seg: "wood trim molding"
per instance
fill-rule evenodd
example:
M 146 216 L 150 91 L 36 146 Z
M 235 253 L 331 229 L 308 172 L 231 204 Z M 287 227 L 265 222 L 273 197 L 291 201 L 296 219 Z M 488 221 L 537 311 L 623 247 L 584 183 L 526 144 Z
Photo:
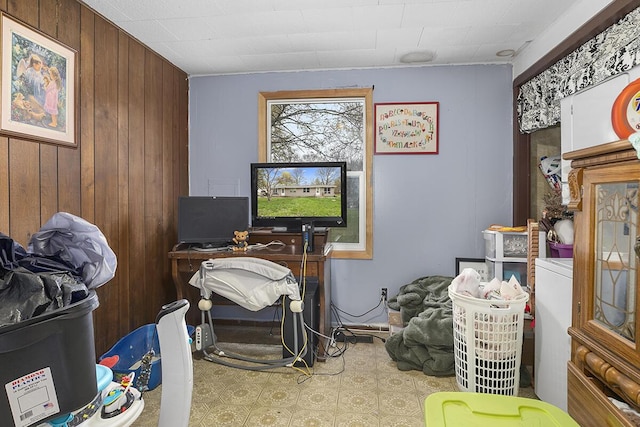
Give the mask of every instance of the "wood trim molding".
M 528 235 L 527 246 L 527 284 L 530 290 L 530 298 L 529 302 L 531 315 L 535 315 L 535 259 L 539 257 L 540 235 L 540 230 L 539 223 L 531 219 L 527 219 L 527 231 Z
M 571 169 L 568 176 L 568 182 L 570 195 L 570 199 L 567 207 L 571 211 L 582 211 L 582 187 L 583 169 L 581 168 L 579 169 Z
M 258 160 L 262 162 L 267 161 L 267 102 L 274 100 L 311 99 L 344 98 L 364 98 L 366 122 L 364 153 L 366 190 L 366 200 L 365 215 L 366 219 L 365 236 L 365 244 L 362 250 L 333 250 L 331 258 L 358 259 L 373 259 L 373 185 L 372 181 L 374 130 L 373 86 L 365 88 L 331 89 L 299 90 L 287 90 L 271 92 L 259 92 L 258 97 Z
M 577 163 L 581 166 L 609 163 L 613 161 L 622 161 L 637 158 L 637 153 L 627 139 L 603 144 L 565 153 L 562 157 L 566 160 L 572 160 L 572 166 Z

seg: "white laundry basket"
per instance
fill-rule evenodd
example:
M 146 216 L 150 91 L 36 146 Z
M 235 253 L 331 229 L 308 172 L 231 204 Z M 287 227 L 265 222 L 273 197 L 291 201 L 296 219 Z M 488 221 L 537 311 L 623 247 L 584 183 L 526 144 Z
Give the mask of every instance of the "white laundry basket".
M 448 291 L 453 303 L 453 326 L 455 369 L 458 388 L 462 391 L 518 396 L 519 378 L 522 348 L 525 305 L 529 298 L 527 293 L 514 300 L 488 300 L 455 293 L 450 285 Z

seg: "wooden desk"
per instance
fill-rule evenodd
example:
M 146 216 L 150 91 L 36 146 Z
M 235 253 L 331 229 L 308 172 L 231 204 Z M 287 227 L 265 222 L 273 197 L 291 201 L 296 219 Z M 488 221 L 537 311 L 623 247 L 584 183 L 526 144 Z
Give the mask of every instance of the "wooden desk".
M 244 252 L 206 252 L 189 249 L 187 244 L 177 244 L 168 255 L 171 261 L 172 276 L 178 300 L 184 298 L 191 302 L 191 306 L 187 315 L 187 323 L 196 325 L 201 323 L 201 313 L 196 304 L 200 300 L 199 290 L 188 283 L 189 279 L 198 271 L 203 260 L 226 257 L 253 257 L 265 259 L 278 263 L 290 269 L 296 278 L 300 278 L 303 255 L 300 244 L 301 235 L 292 233 L 258 233 L 251 235 L 250 244 L 261 243 L 265 244 L 275 240 L 281 240 L 287 246 L 276 246 Z M 330 251 L 325 251 L 323 236 L 314 236 L 314 251 L 306 254 L 306 278 L 317 278 L 318 282 L 319 306 L 319 333 L 328 337 L 331 331 L 330 314 L 331 292 Z M 318 361 L 325 361 L 325 341 L 321 335 L 319 338 Z

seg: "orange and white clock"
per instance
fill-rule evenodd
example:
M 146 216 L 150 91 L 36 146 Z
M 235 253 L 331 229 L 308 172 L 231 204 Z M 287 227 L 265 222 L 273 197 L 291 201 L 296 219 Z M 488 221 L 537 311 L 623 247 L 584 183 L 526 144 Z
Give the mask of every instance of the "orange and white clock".
M 616 134 L 622 139 L 627 139 L 632 133 L 640 132 L 640 78 L 628 84 L 621 92 L 616 99 L 613 104 L 611 116 L 613 128 Z

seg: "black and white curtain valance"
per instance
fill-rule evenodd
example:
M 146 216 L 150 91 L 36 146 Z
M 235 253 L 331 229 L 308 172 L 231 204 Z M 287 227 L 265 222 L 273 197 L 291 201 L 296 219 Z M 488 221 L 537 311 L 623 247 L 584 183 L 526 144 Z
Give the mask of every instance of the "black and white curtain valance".
M 599 83 L 610 77 L 630 69 L 640 63 L 640 7 L 628 14 L 622 19 L 593 38 L 543 72 L 520 86 L 517 103 L 517 109 L 520 132 L 527 133 L 546 128 L 560 122 L 560 100 L 585 88 Z

